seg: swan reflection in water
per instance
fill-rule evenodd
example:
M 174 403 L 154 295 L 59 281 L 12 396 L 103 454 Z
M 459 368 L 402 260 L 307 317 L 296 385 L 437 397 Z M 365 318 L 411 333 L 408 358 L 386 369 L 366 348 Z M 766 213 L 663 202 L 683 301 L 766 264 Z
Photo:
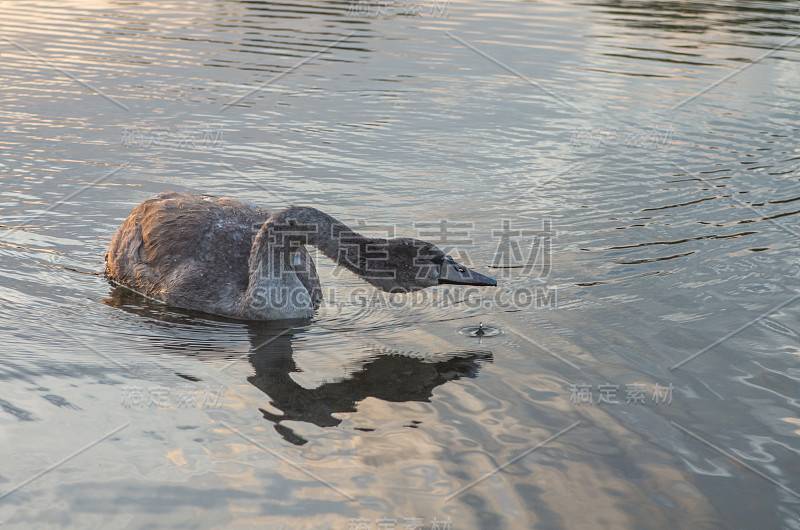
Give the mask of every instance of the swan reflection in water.
M 280 416 L 259 408 L 264 417 L 275 424 L 275 429 L 289 442 L 299 444 L 307 442 L 281 423 L 286 420 L 307 422 L 322 427 L 337 426 L 342 422 L 332 414 L 356 412 L 358 403 L 369 397 L 391 402 L 429 401 L 436 386 L 464 377 L 476 377 L 481 363 L 492 359 L 491 353 L 486 351 L 460 351 L 419 358 L 407 353 L 381 348 L 365 351 L 369 356 L 359 371 L 342 380 L 324 383 L 313 389 L 304 388 L 291 377 L 291 372 L 300 372 L 294 361 L 292 344 L 294 339 L 292 331 L 278 336 L 265 334 L 265 325 L 253 323 L 250 328 L 252 349 L 249 359 L 256 373 L 247 380 L 270 397 L 270 404 L 281 411 Z
M 287 327 L 290 321 L 240 323 L 247 326 L 250 342 L 249 361 L 255 372 L 246 380 L 268 396 L 270 406 L 280 411 L 278 415 L 259 407 L 263 417 L 273 423 L 276 431 L 289 442 L 300 446 L 308 442 L 283 423 L 287 421 L 300 421 L 323 427 L 334 427 L 343 422 L 333 414 L 356 412 L 359 403 L 369 397 L 391 402 L 429 402 L 436 387 L 462 377 L 476 378 L 483 362 L 492 362 L 492 353 L 484 350 L 456 351 L 425 355 L 420 358 L 411 353 L 376 347 L 359 354 L 367 357 L 358 371 L 341 380 L 323 383 L 315 388 L 304 388 L 291 377 L 292 373 L 301 372 L 294 360 L 293 344 L 308 326 L 309 321 L 294 321 L 295 327 Z M 151 302 L 121 287 L 114 287 L 105 303 L 132 313 L 169 324 L 197 324 L 196 315 L 209 320 L 209 315 L 171 308 Z M 187 354 L 201 358 L 209 352 L 207 348 L 200 354 L 187 343 L 180 346 Z

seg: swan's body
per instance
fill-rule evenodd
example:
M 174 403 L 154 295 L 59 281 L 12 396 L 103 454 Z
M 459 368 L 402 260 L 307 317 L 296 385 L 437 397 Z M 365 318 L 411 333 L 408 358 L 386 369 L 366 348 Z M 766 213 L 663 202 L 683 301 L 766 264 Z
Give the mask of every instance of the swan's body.
M 272 215 L 267 211 L 245 201 L 172 192 L 165 192 L 146 200 L 135 209 L 116 232 L 107 255 L 106 275 L 110 280 L 173 306 L 250 320 L 266 320 L 311 317 L 323 297 L 313 262 L 303 245 L 314 245 L 325 254 L 378 288 L 388 291 L 411 291 L 446 282 L 494 286 L 494 280 L 471 271 L 453 261 L 432 244 L 409 238 L 387 240 L 363 237 L 329 215 L 310 207 L 291 207 Z

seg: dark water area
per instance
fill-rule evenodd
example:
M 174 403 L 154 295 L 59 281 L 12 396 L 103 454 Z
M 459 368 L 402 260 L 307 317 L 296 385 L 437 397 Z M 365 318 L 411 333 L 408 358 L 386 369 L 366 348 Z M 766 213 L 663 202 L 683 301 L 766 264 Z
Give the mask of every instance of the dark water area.
M 779 1 L 517 1 L 320 2 L 63 0 L 0 2 L 0 525 L 4 528 L 509 528 L 800 528 L 800 248 L 800 3 Z M 435 243 L 474 270 L 499 278 L 496 289 L 446 285 L 409 295 L 388 296 L 316 254 L 326 300 L 312 321 L 252 323 L 167 307 L 111 285 L 103 277 L 104 255 L 116 229 L 139 202 L 164 190 L 241 197 L 273 211 L 292 204 L 315 206 L 368 236 L 415 236 Z

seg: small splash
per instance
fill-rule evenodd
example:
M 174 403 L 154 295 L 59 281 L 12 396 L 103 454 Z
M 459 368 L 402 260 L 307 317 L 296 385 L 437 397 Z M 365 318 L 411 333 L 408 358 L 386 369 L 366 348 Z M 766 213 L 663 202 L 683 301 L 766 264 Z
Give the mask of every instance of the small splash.
M 458 333 L 472 337 L 481 338 L 496 336 L 502 333 L 501 329 L 489 325 L 485 325 L 481 322 L 478 326 L 469 326 L 458 329 Z

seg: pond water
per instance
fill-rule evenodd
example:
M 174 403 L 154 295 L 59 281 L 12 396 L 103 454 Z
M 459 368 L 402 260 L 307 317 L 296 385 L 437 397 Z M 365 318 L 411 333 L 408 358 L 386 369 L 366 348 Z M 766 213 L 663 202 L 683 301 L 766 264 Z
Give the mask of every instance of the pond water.
M 0 191 L 0 433 L 0 525 L 5 527 L 402 528 L 800 528 L 800 350 L 798 338 L 800 171 L 800 5 L 781 1 L 504 1 L 320 2 L 33 0 L 0 3 Z M 246 323 L 165 307 L 109 285 L 103 278 L 104 256 L 115 230 L 140 201 L 163 190 L 243 197 L 273 211 L 291 204 L 316 206 L 367 235 L 405 235 L 432 241 L 478 271 L 499 278 L 498 288 L 438 287 L 413 296 L 387 297 L 318 255 L 326 302 L 311 322 Z

